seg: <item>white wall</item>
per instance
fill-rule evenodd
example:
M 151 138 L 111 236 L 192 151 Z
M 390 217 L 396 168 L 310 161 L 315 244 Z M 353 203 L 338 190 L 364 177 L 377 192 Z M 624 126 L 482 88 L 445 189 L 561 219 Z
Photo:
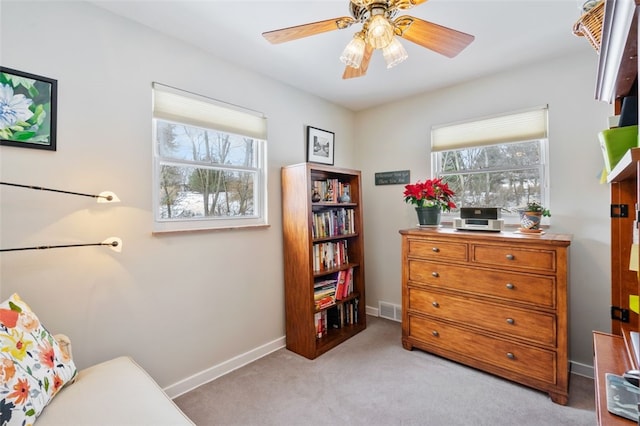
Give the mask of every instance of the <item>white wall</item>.
M 543 63 L 492 76 L 437 92 L 420 95 L 403 101 L 362 112 L 357 115 L 358 166 L 362 170 L 364 186 L 366 249 L 367 306 L 376 306 L 379 300 L 401 305 L 401 261 L 399 229 L 416 226 L 415 210 L 402 202 L 403 185 L 374 186 L 375 172 L 411 169 L 411 181 L 430 177 L 429 132 L 434 125 L 549 104 L 550 178 L 552 225 L 550 232 L 567 233 L 574 235 L 570 250 L 570 360 L 592 366 L 591 330 L 609 331 L 608 311 L 610 303 L 609 187 L 599 183 L 598 176 L 604 163 L 596 134 L 607 126 L 607 116 L 612 114 L 613 106 L 594 100 L 595 75 L 597 56 L 583 40 L 575 38 L 581 45 L 576 48 L 577 53 Z
M 335 160 L 338 166 L 352 165 L 353 113 L 279 83 L 239 69 L 184 44 L 82 2 L 3 2 L 0 25 L 1 65 L 58 80 L 58 151 L 54 152 L 2 146 L 0 150 L 0 178 L 4 181 L 93 193 L 112 189 L 123 201 L 117 205 L 99 205 L 87 198 L 0 186 L 0 244 L 2 248 L 99 241 L 113 235 L 123 238 L 123 251 L 120 255 L 103 248 L 82 248 L 2 253 L 0 257 L 0 298 L 18 291 L 52 332 L 65 332 L 72 338 L 75 359 L 80 368 L 122 354 L 130 354 L 144 366 L 163 387 L 284 336 L 284 309 L 280 193 L 280 169 L 283 165 L 306 161 L 305 125 L 333 130 L 340 142 L 336 145 Z M 151 166 L 151 81 L 156 81 L 263 112 L 268 116 L 268 180 L 270 229 L 152 235 Z
M 276 82 L 232 66 L 195 49 L 83 2 L 1 2 L 0 64 L 59 80 L 58 152 L 51 152 L 0 146 L 1 180 L 88 192 L 115 191 L 124 202 L 108 207 L 77 197 L 0 187 L 0 247 L 100 241 L 115 234 L 125 241 L 121 255 L 95 247 L 0 254 L 0 298 L 19 292 L 53 332 L 66 332 L 74 340 L 74 354 L 80 368 L 124 353 L 134 356 L 164 387 L 277 339 L 284 335 L 284 318 L 279 167 L 305 160 L 304 126 L 309 125 L 336 131 L 336 166 L 362 168 L 364 180 L 367 306 L 376 306 L 379 300 L 400 304 L 400 238 L 397 230 L 415 225 L 415 212 L 402 202 L 402 186 L 374 186 L 374 172 L 410 169 L 413 180 L 428 177 L 428 136 L 430 125 L 546 104 L 550 106 L 552 231 L 574 234 L 571 250 L 571 359 L 591 365 L 590 330 L 608 330 L 609 282 L 608 186 L 598 184 L 597 175 L 603 163 L 595 134 L 604 127 L 612 106 L 593 101 L 596 57 L 585 42 L 582 53 L 355 114 Z M 265 230 L 212 232 L 151 236 L 151 81 L 157 81 L 264 112 L 269 118 L 269 212 L 271 227 Z

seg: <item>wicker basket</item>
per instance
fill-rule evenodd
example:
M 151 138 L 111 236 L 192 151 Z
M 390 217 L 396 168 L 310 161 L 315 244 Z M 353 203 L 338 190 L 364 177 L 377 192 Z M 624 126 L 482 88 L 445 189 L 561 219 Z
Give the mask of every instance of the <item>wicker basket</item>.
M 577 36 L 585 36 L 595 50 L 599 53 L 601 44 L 602 27 L 604 14 L 604 0 L 603 0 L 587 12 L 583 14 L 579 20 L 574 24 L 573 33 Z

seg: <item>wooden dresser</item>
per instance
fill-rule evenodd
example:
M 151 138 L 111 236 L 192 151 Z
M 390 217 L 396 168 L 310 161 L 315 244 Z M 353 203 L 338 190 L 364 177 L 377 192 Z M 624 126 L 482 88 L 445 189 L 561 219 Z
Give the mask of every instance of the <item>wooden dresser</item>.
M 418 348 L 548 393 L 555 403 L 566 405 L 568 396 L 567 310 L 568 250 L 571 240 L 571 235 L 545 233 L 541 235 L 518 234 L 508 231 L 496 233 L 488 232 L 460 231 L 449 228 L 421 229 L 400 230 L 402 237 L 402 340 L 405 349 Z

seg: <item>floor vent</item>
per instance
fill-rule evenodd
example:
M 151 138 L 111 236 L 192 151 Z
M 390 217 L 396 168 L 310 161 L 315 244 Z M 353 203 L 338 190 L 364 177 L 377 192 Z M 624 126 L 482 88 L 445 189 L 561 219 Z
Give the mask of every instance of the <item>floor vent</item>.
M 386 302 L 379 301 L 379 317 L 389 319 L 394 321 L 401 322 L 402 316 L 401 306 L 393 304 Z

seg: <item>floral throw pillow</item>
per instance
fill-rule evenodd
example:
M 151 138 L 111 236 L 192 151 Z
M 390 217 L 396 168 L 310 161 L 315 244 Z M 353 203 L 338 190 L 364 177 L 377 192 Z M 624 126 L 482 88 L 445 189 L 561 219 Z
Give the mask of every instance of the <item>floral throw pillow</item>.
M 72 359 L 61 349 L 57 342 L 26 303 L 21 300 L 18 294 L 14 294 L 0 305 L 0 425 L 32 425 L 37 417 L 61 388 L 73 379 L 77 371 Z

